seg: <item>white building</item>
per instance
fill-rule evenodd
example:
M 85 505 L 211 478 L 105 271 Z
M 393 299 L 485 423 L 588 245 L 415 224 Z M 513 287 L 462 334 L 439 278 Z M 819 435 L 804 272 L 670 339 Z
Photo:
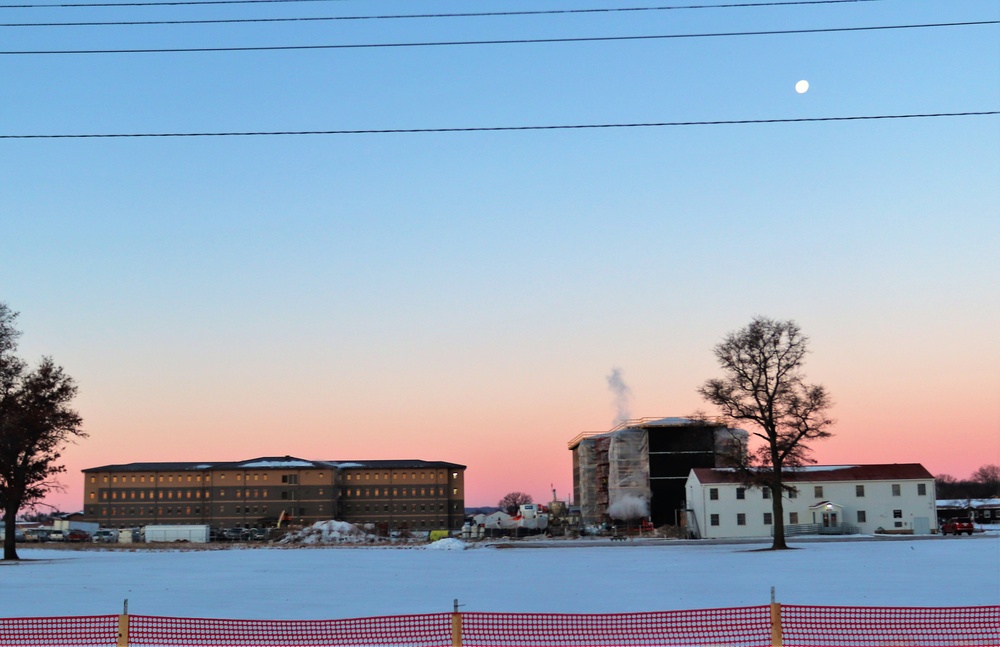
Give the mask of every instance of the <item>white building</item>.
M 783 505 L 787 534 L 848 533 L 874 534 L 879 530 L 928 534 L 938 529 L 934 477 L 920 464 L 883 464 L 844 466 L 813 466 L 784 471 L 784 482 L 797 490 L 784 495 Z M 771 537 L 774 522 L 769 490 L 745 487 L 732 469 L 714 468 L 696 468 L 691 471 L 686 483 L 687 528 L 698 538 Z

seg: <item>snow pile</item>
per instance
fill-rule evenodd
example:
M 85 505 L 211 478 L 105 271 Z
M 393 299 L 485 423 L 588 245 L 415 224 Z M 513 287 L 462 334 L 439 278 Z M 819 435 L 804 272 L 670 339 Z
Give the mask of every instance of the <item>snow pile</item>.
M 433 542 L 427 545 L 426 548 L 432 550 L 465 550 L 466 544 L 462 540 L 455 538 L 445 538 Z
M 299 531 L 286 535 L 277 543 L 286 544 L 304 544 L 309 545 L 364 541 L 366 536 L 364 531 L 352 524 L 345 522 L 333 520 L 315 522 L 314 524 Z

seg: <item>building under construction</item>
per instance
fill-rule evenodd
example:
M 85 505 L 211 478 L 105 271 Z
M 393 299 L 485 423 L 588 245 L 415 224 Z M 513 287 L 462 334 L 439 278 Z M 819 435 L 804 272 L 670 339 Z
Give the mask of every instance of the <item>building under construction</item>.
M 713 421 L 682 418 L 643 418 L 623 422 L 608 432 L 583 432 L 568 443 L 573 455 L 574 500 L 580 509 L 581 519 L 585 525 L 598 525 L 612 518 L 623 519 L 647 516 L 654 525 L 681 525 L 685 506 L 685 483 L 691 469 L 698 467 L 722 467 L 724 462 L 723 456 L 737 446 L 746 447 L 747 433 Z

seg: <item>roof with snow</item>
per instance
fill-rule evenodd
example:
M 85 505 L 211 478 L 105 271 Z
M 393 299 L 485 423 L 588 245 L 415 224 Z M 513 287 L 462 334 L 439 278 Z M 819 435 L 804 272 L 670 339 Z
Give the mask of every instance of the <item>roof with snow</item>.
M 989 498 L 985 499 L 940 499 L 936 501 L 937 508 L 973 509 L 992 508 L 1000 508 L 1000 498 Z
M 933 476 L 921 464 L 873 464 L 869 465 L 823 466 L 811 466 L 796 468 L 785 468 L 782 472 L 784 482 L 876 481 L 881 480 L 933 480 Z M 695 468 L 691 471 L 702 484 L 718 483 L 722 484 L 739 483 L 743 481 L 735 470 L 722 468 Z
M 256 470 L 279 469 L 283 470 L 294 469 L 359 469 L 363 468 L 378 469 L 458 468 L 465 469 L 464 465 L 441 461 L 427 461 L 416 459 L 353 461 L 315 461 L 289 456 L 281 457 L 261 457 L 240 461 L 200 462 L 142 462 L 108 465 L 84 469 L 83 472 L 120 472 L 237 470 L 252 469 Z
M 609 431 L 585 431 L 580 433 L 567 443 L 570 450 L 575 449 L 584 439 L 608 436 L 628 430 L 673 429 L 691 427 L 728 428 L 724 422 L 720 419 L 676 417 L 642 417 L 644 418 L 629 419 L 621 422 Z M 734 429 L 735 431 L 745 434 L 744 430 Z

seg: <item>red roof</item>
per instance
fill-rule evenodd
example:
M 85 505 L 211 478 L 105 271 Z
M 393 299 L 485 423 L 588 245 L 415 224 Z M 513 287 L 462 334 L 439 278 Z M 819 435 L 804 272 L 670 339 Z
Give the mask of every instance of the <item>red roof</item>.
M 846 481 L 913 480 L 933 480 L 933 475 L 920 464 L 911 463 L 909 464 L 888 464 L 829 466 L 809 466 L 801 468 L 787 468 L 781 472 L 784 482 Z M 702 484 L 717 483 L 738 483 L 743 482 L 733 470 L 714 468 L 694 468 L 693 472 Z

